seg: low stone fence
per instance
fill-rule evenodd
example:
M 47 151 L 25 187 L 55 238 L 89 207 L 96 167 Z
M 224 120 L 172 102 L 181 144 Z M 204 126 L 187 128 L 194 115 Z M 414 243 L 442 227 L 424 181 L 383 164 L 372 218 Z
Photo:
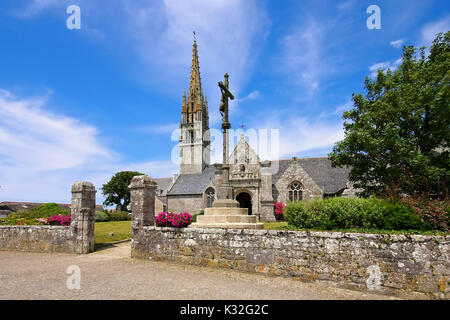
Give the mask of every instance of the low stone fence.
M 188 228 L 181 229 L 153 227 L 153 220 L 155 216 L 154 203 L 156 184 L 149 176 L 135 176 L 130 185 L 132 218 L 132 250 L 131 254 L 132 258 L 159 260 L 187 264 L 226 268 L 250 272 L 293 277 L 309 281 L 327 281 L 346 288 L 373 291 L 390 294 L 409 292 L 427 294 L 431 297 L 444 299 L 448 297 L 450 274 L 450 236 L 393 235 L 383 234 L 368 234 L 333 232 L 316 232 L 261 230 Z
M 89 182 L 76 182 L 72 187 L 71 222 L 70 227 L 58 226 L 0 226 L 0 250 L 13 250 L 22 251 L 45 252 L 84 253 L 88 253 L 94 250 L 95 199 L 95 195 L 96 191 L 94 185 Z
M 272 275 L 296 277 L 308 281 L 328 281 L 345 288 L 374 291 L 379 293 L 396 294 L 407 291 L 427 294 L 431 297 L 443 299 L 448 298 L 450 273 L 449 245 L 450 236 L 388 235 L 331 232 L 317 232 L 220 229 L 202 229 L 190 228 L 180 229 L 145 226 L 134 230 L 132 242 L 132 257 L 136 258 L 168 261 L 186 264 L 226 268 Z

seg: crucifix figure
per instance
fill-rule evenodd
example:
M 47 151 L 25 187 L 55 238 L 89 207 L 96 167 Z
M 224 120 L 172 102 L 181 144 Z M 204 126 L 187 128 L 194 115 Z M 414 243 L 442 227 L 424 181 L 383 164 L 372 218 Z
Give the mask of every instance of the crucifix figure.
M 224 130 L 232 128 L 228 120 L 228 115 L 229 111 L 228 104 L 228 99 L 229 97 L 232 101 L 234 98 L 233 94 L 229 91 L 229 79 L 228 81 L 229 76 L 227 72 L 224 77 L 225 77 L 224 83 L 222 82 L 218 82 L 218 85 L 220 89 L 222 94 L 220 106 L 220 112 L 222 116 L 222 127 Z

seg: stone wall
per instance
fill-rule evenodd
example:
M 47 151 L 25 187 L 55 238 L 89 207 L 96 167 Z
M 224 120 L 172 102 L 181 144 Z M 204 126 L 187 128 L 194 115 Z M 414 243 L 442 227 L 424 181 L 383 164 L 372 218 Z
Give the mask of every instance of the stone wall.
M 193 215 L 199 212 L 204 209 L 204 204 L 202 195 L 168 195 L 168 210 L 177 213 L 184 212 L 188 212 Z
M 0 250 L 13 250 L 22 251 L 45 252 L 84 253 L 88 253 L 94 250 L 95 199 L 95 188 L 91 182 L 76 182 L 72 187 L 71 224 L 69 227 L 59 226 L 0 226 Z
M 0 226 L 0 250 L 30 251 L 37 252 L 67 252 L 71 253 L 76 251 L 76 242 L 70 227 L 54 226 Z
M 179 263 L 217 267 L 281 276 L 288 276 L 310 281 L 323 281 L 330 282 L 342 287 L 392 294 L 411 292 L 425 294 L 435 298 L 448 299 L 450 272 L 449 246 L 450 236 L 429 236 L 383 235 L 331 232 L 312 232 L 290 231 L 200 229 L 190 228 L 180 229 L 146 226 L 133 229 L 132 254 L 134 258 L 170 261 Z

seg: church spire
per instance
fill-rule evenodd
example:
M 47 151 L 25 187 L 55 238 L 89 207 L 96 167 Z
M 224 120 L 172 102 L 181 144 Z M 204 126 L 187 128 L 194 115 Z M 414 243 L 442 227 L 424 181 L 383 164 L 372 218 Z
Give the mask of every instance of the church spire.
M 182 106 L 182 113 L 187 113 L 187 108 L 186 93 L 186 89 L 184 89 L 183 97 Z
M 204 98 L 201 83 L 198 50 L 194 32 L 194 37 L 192 53 L 192 60 L 189 89 L 186 97 L 186 89 L 184 92 L 183 97 L 181 118 L 180 127 L 180 174 L 193 174 L 202 173 L 204 168 L 210 164 L 210 155 L 211 149 L 210 144 L 209 121 L 208 109 L 206 97 Z
M 202 110 L 203 98 L 203 94 L 201 86 L 201 79 L 200 74 L 198 52 L 196 39 L 194 38 L 193 46 L 192 61 L 191 69 L 190 84 L 188 100 L 188 108 L 189 112 L 196 112 Z M 195 32 L 194 35 L 195 37 Z

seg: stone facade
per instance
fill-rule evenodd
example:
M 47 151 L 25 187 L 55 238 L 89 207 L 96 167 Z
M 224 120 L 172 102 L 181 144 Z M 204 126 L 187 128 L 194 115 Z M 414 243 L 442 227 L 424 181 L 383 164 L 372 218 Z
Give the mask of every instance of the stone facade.
M 275 198 L 276 202 L 280 202 L 287 203 L 289 200 L 288 196 L 289 192 L 288 188 L 293 182 L 298 181 L 301 185 L 303 189 L 302 192 L 302 200 L 307 201 L 317 197 L 321 198 L 323 195 L 323 191 L 317 184 L 299 164 L 298 162 L 294 161 L 284 172 L 278 180 L 278 181 L 274 183 L 273 187 L 276 191 L 275 192 Z
M 169 210 L 177 213 L 184 212 L 188 212 L 193 215 L 198 213 L 205 208 L 205 201 L 202 195 L 180 195 L 178 196 L 172 196 L 168 198 L 168 206 Z
M 0 226 L 0 250 L 11 250 L 24 251 L 45 252 L 84 253 L 88 253 L 94 250 L 94 243 L 95 205 L 95 195 L 96 191 L 94 185 L 89 182 L 76 182 L 72 187 L 71 224 L 69 227 L 59 226 Z
M 149 227 L 143 227 L 133 232 L 132 247 L 132 257 L 136 258 L 233 269 L 271 275 L 294 277 L 306 281 L 326 281 L 346 288 L 390 294 L 408 293 L 425 294 L 432 298 L 447 299 L 449 294 L 450 266 L 449 236 L 429 236 L 383 235 L 331 232 L 317 232 L 217 229 L 184 229 Z

